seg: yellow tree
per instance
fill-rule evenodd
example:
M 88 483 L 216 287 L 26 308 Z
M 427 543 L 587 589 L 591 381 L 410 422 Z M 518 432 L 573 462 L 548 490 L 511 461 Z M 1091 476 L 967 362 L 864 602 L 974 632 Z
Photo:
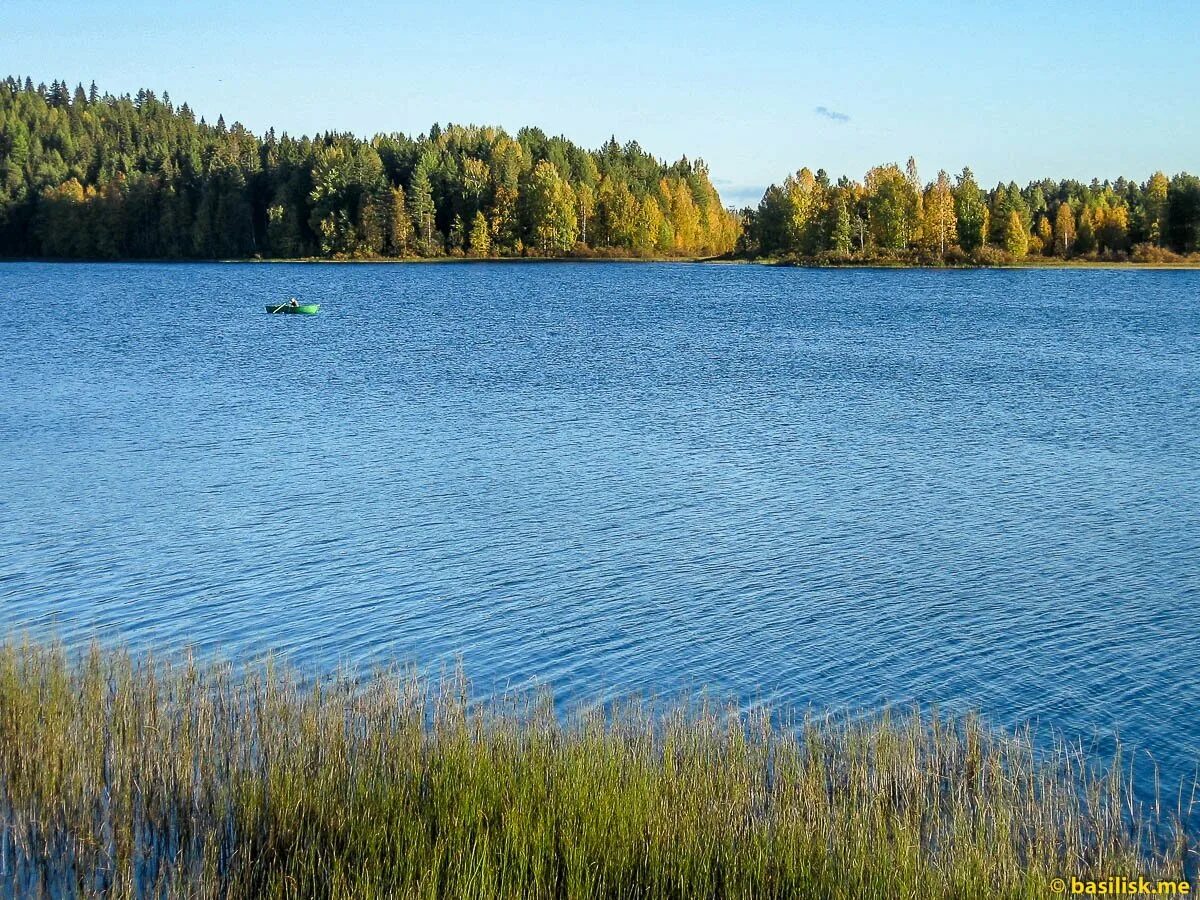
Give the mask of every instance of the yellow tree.
M 1125 249 L 1128 239 L 1129 216 L 1127 207 L 1122 200 L 1116 200 L 1100 209 L 1097 225 L 1098 239 L 1103 249 L 1117 251 Z
M 660 228 L 663 222 L 663 217 L 660 207 L 653 196 L 647 195 L 642 200 L 639 206 L 639 210 L 634 238 L 634 251 L 640 255 L 651 255 L 654 251 L 659 238 Z
M 1159 171 L 1153 174 L 1146 185 L 1145 194 L 1145 213 L 1147 229 L 1151 242 L 1159 246 L 1164 246 L 1165 221 L 1167 209 L 1169 181 L 1163 172 Z
M 665 176 L 659 179 L 656 191 L 656 198 L 659 204 L 660 208 L 669 219 L 673 216 L 673 203 L 674 193 L 673 184 Z
M 1044 214 L 1039 216 L 1037 224 L 1037 237 L 1040 244 L 1040 249 L 1043 254 L 1050 255 L 1053 250 L 1053 232 L 1048 215 Z
M 1064 258 L 1069 255 L 1076 237 L 1074 214 L 1069 203 L 1065 201 L 1060 204 L 1056 213 L 1054 232 L 1054 243 L 1055 251 Z
M 674 186 L 672 195 L 671 216 L 675 234 L 675 247 L 681 254 L 690 254 L 695 252 L 699 246 L 700 230 L 700 215 L 692 196 L 689 186 L 685 180 L 679 179 Z
M 820 204 L 818 200 L 818 185 L 813 173 L 806 167 L 785 179 L 783 187 L 788 201 L 789 220 L 787 224 L 787 237 L 790 251 L 804 255 L 811 255 L 816 251 L 817 221 Z
M 533 231 L 543 254 L 560 253 L 569 250 L 574 243 L 577 226 L 574 194 L 569 184 L 563 179 L 554 165 L 544 159 L 534 168 L 530 182 L 530 195 L 529 199 Z
M 936 249 L 940 256 L 944 256 L 947 249 L 953 245 L 957 236 L 957 219 L 955 207 L 955 199 L 952 189 L 949 175 L 943 170 L 938 173 L 937 180 L 931 184 L 925 194 L 922 212 L 922 233 L 927 246 L 932 250 Z
M 600 184 L 597 200 L 597 218 L 602 227 L 601 232 L 606 246 L 632 248 L 639 204 L 626 183 L 606 177 Z
M 733 214 L 721 206 L 720 199 L 714 189 L 702 209 L 703 250 L 706 254 L 717 255 L 727 253 L 735 247 L 740 230 L 740 224 Z
M 520 251 L 520 243 L 518 219 L 519 179 L 520 173 L 527 168 L 522 145 L 505 136 L 497 138 L 492 150 L 492 163 L 490 170 L 493 197 L 491 218 L 492 246 L 496 249 L 508 251 Z
M 489 225 L 482 211 L 476 211 L 468 237 L 470 253 L 477 257 L 484 257 L 489 255 L 491 248 L 491 237 Z
M 866 175 L 865 183 L 870 229 L 877 246 L 889 250 L 904 250 L 919 226 L 919 204 L 920 196 L 913 187 L 912 182 L 895 164 L 873 167 Z
M 1028 233 L 1018 210 L 1011 210 L 1006 223 L 1004 235 L 1005 249 L 1015 258 L 1023 258 L 1028 250 Z
M 661 255 L 666 255 L 670 254 L 674 245 L 674 241 L 675 235 L 673 226 L 666 215 L 661 215 L 658 231 L 655 242 L 655 252 Z

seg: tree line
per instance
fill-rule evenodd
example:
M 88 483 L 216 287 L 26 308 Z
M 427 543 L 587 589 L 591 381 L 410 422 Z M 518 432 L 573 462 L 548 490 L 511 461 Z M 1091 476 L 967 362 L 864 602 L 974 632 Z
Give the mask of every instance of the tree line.
M 903 169 L 893 163 L 872 168 L 861 182 L 842 177 L 834 184 L 823 170 L 802 169 L 766 191 L 758 207 L 743 210 L 744 232 L 738 243 L 742 255 L 832 262 L 881 261 L 994 264 L 1040 256 L 1121 261 L 1169 262 L 1200 251 L 1200 178 L 1182 172 L 1170 178 L 1158 171 L 1142 184 L 1125 178 L 1109 181 L 1040 180 L 1020 188 L 1015 182 L 982 189 L 969 167 L 953 178 L 941 170 L 932 182 L 923 182 L 912 157 Z
M 523 128 L 513 138 L 501 128 L 436 124 L 424 135 L 380 134 L 367 141 L 343 132 L 296 138 L 269 130 L 261 138 L 237 123 L 198 121 L 190 107 L 148 90 L 118 96 L 57 81 L 48 86 L 10 77 L 0 83 L 0 257 L 151 258 L 538 256 L 714 256 L 730 253 L 742 232 L 740 218 L 723 207 L 702 160 L 659 161 L 632 141 L 621 146 L 614 138 L 593 152 L 534 128 Z
M 511 136 L 500 128 L 435 124 L 426 135 L 380 134 L 369 140 L 335 132 L 297 138 L 269 130 L 261 138 L 237 123 L 198 121 L 190 107 L 148 90 L 117 96 L 56 81 L 49 86 L 11 77 L 0 83 L 0 257 L 127 258 L 615 256 L 692 257 L 730 254 L 824 262 L 998 263 L 1036 256 L 1110 260 L 1171 261 L 1200 251 L 1200 177 L 1156 172 L 1146 182 L 1049 180 L 982 188 L 969 168 L 923 183 L 915 162 L 874 166 L 860 182 L 804 168 L 768 188 L 758 206 L 735 214 L 723 207 L 703 161 L 682 159 L 668 166 L 631 141 L 621 146 L 613 138 L 593 152 L 532 127 Z

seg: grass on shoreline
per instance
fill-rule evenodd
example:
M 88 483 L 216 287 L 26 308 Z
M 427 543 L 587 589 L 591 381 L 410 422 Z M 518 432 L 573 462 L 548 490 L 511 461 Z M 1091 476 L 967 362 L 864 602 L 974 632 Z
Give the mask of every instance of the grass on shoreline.
M 0 893 L 22 896 L 355 897 L 617 897 L 1045 898 L 1053 877 L 1180 876 L 1188 842 L 1171 817 L 1138 809 L 1120 756 L 1101 766 L 1068 746 L 1037 754 L 1028 735 L 989 731 L 974 717 L 947 719 L 918 713 L 782 722 L 762 711 L 748 713 L 699 701 L 662 711 L 636 700 L 559 718 L 545 693 L 472 703 L 461 675 L 432 683 L 405 671 L 305 684 L 270 662 L 243 670 L 212 664 L 169 664 L 98 649 L 76 659 L 57 646 L 0 646 Z

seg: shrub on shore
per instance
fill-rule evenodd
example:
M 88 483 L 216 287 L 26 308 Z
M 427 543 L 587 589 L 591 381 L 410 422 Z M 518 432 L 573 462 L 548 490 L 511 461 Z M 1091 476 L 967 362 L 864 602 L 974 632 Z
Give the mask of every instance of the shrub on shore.
M 545 692 L 474 702 L 461 675 L 431 683 L 409 671 L 304 683 L 270 662 L 238 672 L 226 665 L 167 664 L 98 649 L 75 660 L 59 647 L 0 647 L 0 890 L 20 896 L 357 897 L 746 897 L 917 898 L 1048 897 L 1052 878 L 1136 873 L 1178 878 L 1187 844 L 1181 828 L 1139 811 L 1119 756 L 1103 766 L 1069 746 L 1039 754 L 1030 735 L 989 731 L 976 717 L 944 718 L 926 713 L 783 720 L 766 712 L 694 702 L 661 709 L 637 699 L 560 716 Z
M 1196 261 L 1196 255 L 1186 256 L 1178 254 L 1166 248 L 1156 246 L 1149 243 L 1139 243 L 1132 248 L 1130 258 L 1133 262 L 1151 264 L 1181 264 Z

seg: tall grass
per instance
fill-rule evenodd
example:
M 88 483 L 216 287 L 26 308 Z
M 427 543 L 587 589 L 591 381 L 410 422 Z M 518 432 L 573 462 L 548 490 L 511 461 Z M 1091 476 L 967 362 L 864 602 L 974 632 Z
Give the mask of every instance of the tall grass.
M 948 719 L 918 713 L 781 722 L 777 716 L 696 702 L 661 711 L 636 700 L 559 717 L 545 693 L 472 703 L 461 675 L 432 683 L 404 671 L 306 684 L 269 663 L 242 672 L 218 665 L 169 664 L 98 649 L 76 659 L 57 646 L 0 647 L 0 884 L 9 896 L 368 897 L 465 898 L 617 897 L 1046 898 L 1051 878 L 1139 874 L 1179 878 L 1188 842 L 1169 816 L 1139 811 L 1120 756 L 1099 768 L 1077 749 L 1038 754 L 1028 734 L 1000 735 L 971 717 Z

